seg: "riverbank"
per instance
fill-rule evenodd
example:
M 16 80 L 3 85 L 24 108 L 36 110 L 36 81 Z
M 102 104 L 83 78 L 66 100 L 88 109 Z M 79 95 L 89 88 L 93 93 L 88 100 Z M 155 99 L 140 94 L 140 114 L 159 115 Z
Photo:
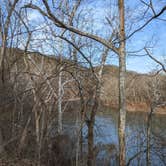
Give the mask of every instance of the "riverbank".
M 128 112 L 142 112 L 146 113 L 150 112 L 150 104 L 149 104 L 145 102 L 127 102 L 126 107 Z M 111 101 L 113 102 L 106 100 L 102 100 L 99 102 L 101 102 L 100 104 L 103 108 L 103 106 L 107 108 L 110 108 L 114 110 L 118 110 L 119 106 L 117 102 L 115 101 Z M 70 104 L 71 108 L 68 110 L 74 110 L 76 104 L 78 107 L 80 99 L 81 98 L 74 98 L 72 99 L 67 100 L 64 102 L 70 102 Z M 166 106 L 159 106 L 161 107 L 156 107 L 154 111 L 154 114 L 161 115 L 166 115 Z
M 126 105 L 127 111 L 130 112 L 150 112 L 151 107 L 149 106 L 151 105 L 145 102 L 127 102 Z M 102 102 L 103 105 L 114 109 L 118 109 L 119 107 L 117 102 L 113 102 L 103 101 Z M 154 111 L 155 114 L 166 115 L 166 106 L 159 106 L 161 107 L 156 107 Z

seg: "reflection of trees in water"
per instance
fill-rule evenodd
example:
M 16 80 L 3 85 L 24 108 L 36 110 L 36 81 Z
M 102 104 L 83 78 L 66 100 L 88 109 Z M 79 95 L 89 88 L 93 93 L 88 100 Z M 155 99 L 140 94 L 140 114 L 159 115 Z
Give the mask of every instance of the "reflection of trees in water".
M 94 139 L 99 138 L 101 141 L 101 143 L 94 141 L 93 148 L 94 156 L 93 160 L 96 161 L 96 165 L 116 165 L 117 159 L 116 161 L 117 149 L 117 144 L 113 144 L 111 137 L 114 135 L 108 135 L 113 130 L 110 128 L 114 128 L 117 132 L 117 112 L 113 111 L 109 112 L 108 111 L 104 112 L 100 112 L 96 117 L 96 121 L 93 127 L 94 127 L 93 133 L 93 137 L 89 137 L 89 139 Z M 145 165 L 146 155 L 146 114 L 138 113 L 129 113 L 127 116 L 127 129 L 126 127 L 127 135 L 127 158 L 128 160 L 135 155 L 137 156 L 130 162 L 130 165 Z M 61 158 L 65 157 L 63 160 L 64 162 L 71 163 L 71 165 L 75 162 L 75 158 L 76 138 L 73 138 L 76 126 L 75 127 L 76 113 L 71 112 L 67 112 L 69 113 L 64 113 L 64 119 L 63 123 L 64 127 L 64 132 L 70 135 L 70 139 L 68 136 L 63 139 L 53 139 L 47 138 L 47 141 L 50 143 L 59 140 L 59 144 L 62 143 L 61 145 L 56 144 L 56 150 L 64 152 L 58 157 Z M 151 157 L 152 165 L 159 164 L 164 166 L 166 163 L 165 159 L 166 157 L 166 148 L 165 137 L 166 139 L 165 131 L 165 120 L 164 122 L 165 117 L 155 116 L 152 119 L 152 128 L 150 146 L 151 144 Z M 83 144 L 84 150 L 82 163 L 86 163 L 87 159 L 87 137 L 85 135 Z M 30 148 L 33 152 L 34 137 L 32 132 L 32 137 L 27 139 L 32 143 L 26 145 L 25 149 L 29 151 L 25 152 L 28 154 L 30 151 L 31 155 Z M 48 147 L 42 148 L 42 155 L 46 154 Z M 51 154 L 55 160 L 55 155 L 60 153 L 54 152 Z M 109 138 L 110 143 L 105 139 L 105 135 Z M 84 134 L 87 132 L 87 128 L 84 128 Z M 66 153 L 63 149 L 67 150 L 67 156 Z M 56 161 L 48 161 L 51 162 L 58 162 Z M 73 152 L 69 154 L 68 152 Z M 63 142 L 66 141 L 66 143 Z M 60 150 L 57 149 L 60 148 Z M 72 141 L 71 139 L 72 136 Z
M 118 155 L 117 146 L 114 144 L 97 144 L 94 149 L 95 152 L 95 156 L 97 165 L 100 165 L 101 162 L 103 165 L 113 165 L 117 164 L 118 159 Z
M 165 126 L 165 122 L 163 117 L 158 118 L 154 117 L 152 117 L 151 124 L 151 142 L 152 146 L 151 149 L 152 157 L 152 161 L 160 161 L 161 165 L 166 165 L 166 136 Z M 156 164 L 158 164 L 157 162 Z
M 164 157 L 166 157 L 165 155 L 166 149 L 164 144 L 165 136 L 164 122 L 162 117 L 152 117 L 152 119 L 150 121 L 145 113 L 141 114 L 138 114 L 138 117 L 135 113 L 133 114 L 129 114 L 127 117 L 127 145 L 128 149 L 127 154 L 130 164 L 134 164 L 139 165 L 144 164 L 148 161 L 145 160 L 149 160 L 147 164 L 151 163 L 153 165 L 157 164 L 164 165 L 165 165 L 165 161 Z M 146 155 L 148 157 L 145 159 Z M 129 160 L 132 158 L 132 161 Z
M 127 158 L 128 164 L 133 165 L 131 164 L 138 165 L 144 165 L 146 164 L 146 160 L 147 144 L 146 146 L 147 136 L 147 114 L 145 113 L 141 113 L 137 112 L 139 113 L 128 113 L 127 116 L 127 125 L 126 129 L 127 133 L 126 137 L 127 137 L 126 141 L 127 147 Z M 152 127 L 151 128 L 150 144 L 151 162 L 152 165 L 159 164 L 161 165 L 165 165 L 165 157 L 166 152 L 165 139 L 165 125 L 164 117 L 162 117 L 154 115 L 151 122 Z M 111 143 L 111 137 L 113 135 L 108 135 L 112 129 L 110 128 L 115 128 L 116 132 L 117 130 L 117 112 L 115 111 L 110 111 L 112 112 L 106 111 L 107 112 L 102 111 L 104 112 L 99 112 L 99 114 L 96 118 L 95 127 L 95 139 L 97 139 L 96 146 L 100 147 L 100 140 L 102 146 L 105 147 Z M 99 163 L 104 162 L 106 162 L 104 163 L 116 161 L 108 157 L 110 155 L 106 149 L 105 151 L 102 147 L 98 153 L 96 160 Z M 108 141 L 105 137 L 109 137 L 109 141 L 110 143 L 105 143 Z

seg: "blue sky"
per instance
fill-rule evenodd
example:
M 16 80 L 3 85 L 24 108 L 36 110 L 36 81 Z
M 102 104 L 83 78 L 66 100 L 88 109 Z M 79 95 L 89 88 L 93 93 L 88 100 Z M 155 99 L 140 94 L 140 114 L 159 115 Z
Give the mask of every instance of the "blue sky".
M 135 51 L 141 49 L 146 45 L 154 47 L 150 49 L 154 57 L 163 62 L 166 57 L 166 21 L 156 20 L 158 19 L 154 20 L 142 30 L 134 35 L 127 43 L 126 50 L 129 51 Z M 130 56 L 128 57 L 127 58 L 127 68 L 128 70 L 132 70 L 143 73 L 146 73 L 158 68 L 158 65 L 148 57 L 146 56 Z M 99 30 L 102 26 L 100 22 L 105 17 L 107 12 L 111 12 L 115 10 L 116 9 L 111 8 L 110 10 L 110 5 L 112 4 L 116 4 L 116 0 L 105 0 L 103 1 L 99 0 L 95 0 L 87 4 L 88 7 L 93 9 L 95 14 L 95 19 L 96 17 L 98 21 L 96 24 Z M 126 1 L 126 9 L 130 8 L 130 10 L 126 10 L 126 16 L 129 16 L 130 17 L 126 17 L 126 22 L 131 21 L 127 19 L 141 18 L 143 13 L 146 9 L 145 5 L 141 4 L 139 0 L 130 0 Z M 166 6 L 166 1 L 161 1 L 153 0 L 155 11 L 158 12 L 165 4 Z M 107 62 L 108 63 L 114 64 L 118 64 L 118 60 L 114 58 L 109 58 Z M 137 29 L 138 25 L 142 25 L 144 20 L 139 21 L 141 22 L 136 22 L 131 32 Z M 162 18 L 166 19 L 166 12 L 159 18 Z M 132 17 L 129 13 L 131 9 L 132 15 Z M 149 10 L 147 17 L 151 14 Z M 144 54 L 143 52 L 139 52 L 140 55 Z
M 159 60 L 163 61 L 166 57 L 166 21 L 165 22 L 160 20 L 154 20 L 142 30 L 134 35 L 131 39 L 127 41 L 126 48 L 127 52 L 130 51 L 135 51 L 141 49 L 147 44 L 154 47 L 151 50 L 154 56 L 155 57 Z M 86 9 L 90 9 L 90 11 L 93 15 L 94 22 L 93 25 L 94 32 L 98 33 L 98 34 L 103 36 L 101 37 L 106 37 L 109 33 L 109 28 L 106 28 L 105 21 L 105 16 L 109 16 L 110 12 L 112 15 L 116 12 L 115 6 L 111 8 L 111 5 L 116 5 L 116 0 L 84 0 L 82 4 L 81 9 L 84 8 L 86 11 Z M 130 20 L 133 20 L 133 28 L 131 32 L 136 29 L 137 29 L 138 25 L 142 25 L 144 21 L 145 20 L 141 20 L 138 22 L 134 20 L 136 20 L 142 17 L 143 11 L 146 10 L 145 6 L 140 3 L 139 0 L 126 0 L 126 24 L 130 23 Z M 151 71 L 156 68 L 157 64 L 150 59 L 149 57 L 145 56 L 130 56 L 128 57 L 127 58 L 127 69 L 143 73 L 146 73 Z M 29 18 L 34 25 L 35 23 L 39 24 L 42 19 L 42 18 L 39 13 L 35 11 L 31 11 L 29 15 Z M 162 6 L 166 5 L 166 4 L 165 0 L 153 0 L 156 12 L 160 10 Z M 112 58 L 112 53 L 111 53 L 107 61 L 108 64 L 118 64 L 118 60 L 116 59 L 114 55 Z M 159 18 L 165 18 L 166 20 L 166 12 Z M 142 52 L 138 53 L 141 54 L 145 54 Z M 147 17 L 148 17 L 150 13 L 148 13 Z

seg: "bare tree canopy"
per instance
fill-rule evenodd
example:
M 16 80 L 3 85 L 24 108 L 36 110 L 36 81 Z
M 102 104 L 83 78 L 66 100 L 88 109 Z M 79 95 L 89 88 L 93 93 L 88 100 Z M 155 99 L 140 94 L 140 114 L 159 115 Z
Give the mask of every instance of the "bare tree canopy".
M 116 165 L 122 166 L 129 165 L 165 165 L 165 138 L 166 132 L 165 127 L 166 89 L 165 24 L 166 5 L 165 0 L 145 0 L 108 0 L 104 1 L 100 0 L 93 1 L 89 0 L 43 0 L 39 1 L 25 0 L 2 0 L 0 4 L 0 165 L 9 165 L 13 164 L 20 165 L 72 166 Z

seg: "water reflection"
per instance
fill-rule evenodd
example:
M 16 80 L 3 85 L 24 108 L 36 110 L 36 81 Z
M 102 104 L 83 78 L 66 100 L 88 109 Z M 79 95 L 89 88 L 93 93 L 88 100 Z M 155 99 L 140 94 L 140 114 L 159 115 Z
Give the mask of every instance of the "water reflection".
M 94 133 L 94 148 L 96 160 L 96 165 L 117 165 L 118 143 L 118 113 L 119 112 L 107 109 L 98 113 L 95 120 Z M 128 163 L 131 165 L 146 165 L 146 140 L 147 118 L 147 113 L 137 113 L 127 113 L 126 135 L 127 155 L 127 161 L 131 161 Z M 166 116 L 153 115 L 152 122 L 151 138 L 150 147 L 151 161 L 151 165 L 158 165 L 162 166 L 166 165 L 166 139 L 165 120 Z M 76 127 L 75 122 L 74 113 L 64 113 L 64 131 L 69 134 L 74 136 Z M 87 150 L 87 131 L 88 129 L 86 125 L 84 125 L 83 132 L 83 138 L 84 152 L 88 151 Z

